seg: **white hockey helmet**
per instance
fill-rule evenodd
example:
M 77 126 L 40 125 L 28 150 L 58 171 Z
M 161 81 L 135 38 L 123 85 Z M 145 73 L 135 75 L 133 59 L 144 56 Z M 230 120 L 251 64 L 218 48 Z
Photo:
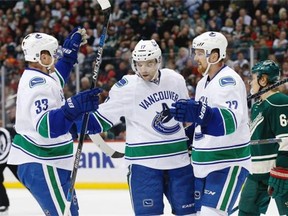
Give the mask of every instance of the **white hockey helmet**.
M 226 58 L 226 49 L 228 45 L 228 42 L 225 36 L 221 33 L 217 32 L 213 32 L 209 31 L 210 32 L 206 32 L 194 38 L 192 45 L 192 48 L 195 49 L 200 49 L 204 50 L 207 57 L 211 54 L 211 51 L 215 49 L 219 49 L 219 61 Z
M 136 45 L 132 53 L 132 67 L 133 71 L 137 72 L 136 65 L 135 67 L 135 62 L 140 61 L 146 61 L 156 59 L 156 61 L 159 65 L 158 67 L 160 68 L 162 53 L 160 48 L 157 43 L 154 39 L 150 40 L 140 40 Z
M 58 42 L 56 38 L 47 34 L 43 33 L 31 33 L 26 36 L 25 37 L 22 42 L 22 49 L 24 53 L 24 55 L 25 61 L 34 62 L 38 62 L 41 64 L 40 58 L 41 54 L 41 51 L 48 51 L 53 58 L 55 57 L 58 47 Z

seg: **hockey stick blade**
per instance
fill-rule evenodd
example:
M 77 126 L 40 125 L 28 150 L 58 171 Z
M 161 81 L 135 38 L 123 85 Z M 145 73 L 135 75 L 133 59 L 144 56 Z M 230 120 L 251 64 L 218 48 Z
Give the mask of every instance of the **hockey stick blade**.
M 110 156 L 112 158 L 120 158 L 124 157 L 124 153 L 119 152 L 110 147 L 106 142 L 105 144 L 105 142 L 99 134 L 92 134 L 94 135 L 89 135 L 89 136 L 93 142 L 95 144 L 108 156 Z
M 255 94 L 251 95 L 250 94 L 247 98 L 247 101 L 249 101 L 260 96 L 265 93 L 272 89 L 273 89 L 287 82 L 288 82 L 288 78 L 286 78 L 284 79 L 279 81 L 271 85 L 266 88 L 263 89 Z
M 97 0 L 100 6 L 103 11 L 111 7 L 111 5 L 109 1 L 110 0 Z

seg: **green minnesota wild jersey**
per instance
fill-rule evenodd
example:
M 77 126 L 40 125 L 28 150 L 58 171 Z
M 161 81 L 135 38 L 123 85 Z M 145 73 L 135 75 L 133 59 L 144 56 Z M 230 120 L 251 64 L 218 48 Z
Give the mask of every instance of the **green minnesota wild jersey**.
M 252 165 L 252 172 L 255 178 L 268 178 L 271 168 L 277 166 L 288 167 L 288 158 L 284 156 L 288 151 L 288 124 L 287 120 L 288 116 L 288 96 L 282 93 L 277 92 L 266 99 L 267 100 L 256 102 L 253 106 L 251 112 L 251 119 L 250 126 L 251 136 L 251 140 L 267 139 L 274 138 L 282 138 L 282 141 L 279 143 L 263 144 L 251 145 Z

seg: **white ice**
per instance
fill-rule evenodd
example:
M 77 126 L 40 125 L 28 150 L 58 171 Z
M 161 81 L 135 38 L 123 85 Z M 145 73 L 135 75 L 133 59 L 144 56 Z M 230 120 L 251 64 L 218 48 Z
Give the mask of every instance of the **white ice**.
M 116 216 L 127 215 L 125 216 L 133 215 L 133 213 L 130 202 L 129 194 L 128 190 L 84 190 L 86 189 L 79 190 L 78 188 L 77 192 L 78 200 L 80 208 L 80 216 L 99 216 L 104 215 Z M 42 216 L 44 215 L 41 210 L 37 203 L 31 195 L 28 190 L 24 189 L 8 189 L 7 191 L 10 201 L 9 216 Z M 270 204 L 268 211 L 266 215 L 269 216 L 276 216 L 278 215 L 274 199 Z M 164 215 L 171 215 L 171 210 L 166 200 L 165 201 L 165 208 Z M 236 211 L 233 216 L 237 215 Z

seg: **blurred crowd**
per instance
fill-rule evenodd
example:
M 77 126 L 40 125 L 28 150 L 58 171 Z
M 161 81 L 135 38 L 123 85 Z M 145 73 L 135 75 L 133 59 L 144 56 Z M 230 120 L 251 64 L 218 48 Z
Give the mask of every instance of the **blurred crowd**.
M 287 12 L 288 8 L 288 0 L 160 0 L 110 0 L 112 7 L 109 26 L 97 85 L 102 87 L 104 91 L 101 96 L 101 102 L 105 100 L 112 85 L 125 75 L 134 73 L 130 66 L 131 51 L 140 39 L 155 39 L 161 47 L 163 54 L 163 66 L 173 69 L 184 76 L 187 82 L 187 88 L 191 97 L 193 97 L 196 85 L 201 76 L 197 71 L 197 66 L 191 57 L 189 48 L 194 37 L 206 31 L 221 31 L 227 38 L 229 42 L 226 64 L 235 69 L 245 81 L 249 81 L 251 64 L 261 60 L 271 59 L 275 61 L 281 66 L 283 78 L 288 76 L 288 42 L 287 38 L 288 28 Z M 24 36 L 32 32 L 43 32 L 55 36 L 61 45 L 68 33 L 76 26 L 83 26 L 89 35 L 88 44 L 82 47 L 78 61 L 81 83 L 81 91 L 89 88 L 97 50 L 99 46 L 99 39 L 103 25 L 104 16 L 96 0 L 35 0 L 9 1 L 3 0 L 0 5 L 0 66 L 5 66 L 5 90 L 6 106 L 8 117 L 13 111 L 19 78 L 24 70 L 25 64 L 21 48 L 21 42 Z M 64 90 L 66 98 L 76 93 L 76 75 L 74 71 Z M 107 134 L 107 138 L 116 139 L 122 139 L 125 135 L 125 126 L 124 122 Z M 288 92 L 288 85 L 285 86 L 281 90 Z M 247 83 L 247 92 L 250 87 Z M 9 116 L 8 123 L 12 121 Z

